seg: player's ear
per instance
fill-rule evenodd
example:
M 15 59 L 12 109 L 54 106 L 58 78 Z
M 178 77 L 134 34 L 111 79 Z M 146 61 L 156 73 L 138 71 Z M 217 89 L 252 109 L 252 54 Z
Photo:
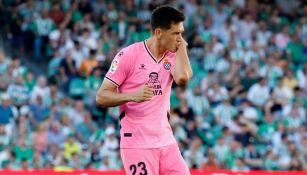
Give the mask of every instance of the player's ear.
M 158 38 L 156 39 L 160 39 L 162 35 L 162 30 L 160 28 L 156 28 L 154 31 L 154 35 Z

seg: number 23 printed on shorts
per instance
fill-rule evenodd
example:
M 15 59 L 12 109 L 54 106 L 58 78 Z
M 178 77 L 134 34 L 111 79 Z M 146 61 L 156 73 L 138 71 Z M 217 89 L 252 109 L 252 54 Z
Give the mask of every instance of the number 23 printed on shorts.
M 148 175 L 147 173 L 146 164 L 144 162 L 140 162 L 136 164 L 131 164 L 129 168 L 131 173 L 133 174 L 131 175 Z M 141 173 L 137 174 L 137 171 Z

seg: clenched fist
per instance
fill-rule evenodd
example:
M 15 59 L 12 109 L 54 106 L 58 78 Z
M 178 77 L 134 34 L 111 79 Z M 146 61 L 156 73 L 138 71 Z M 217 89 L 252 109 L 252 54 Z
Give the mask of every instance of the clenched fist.
M 153 88 L 149 85 L 142 85 L 139 89 L 132 94 L 133 98 L 133 101 L 138 103 L 151 100 L 151 99 L 154 95 L 153 94 Z

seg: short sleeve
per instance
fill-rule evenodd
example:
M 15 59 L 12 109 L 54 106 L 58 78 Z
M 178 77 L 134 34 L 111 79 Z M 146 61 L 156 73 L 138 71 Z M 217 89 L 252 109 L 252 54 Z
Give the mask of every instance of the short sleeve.
M 112 82 L 114 84 L 118 87 L 124 82 L 127 77 L 127 76 L 129 73 L 130 57 L 132 56 L 129 54 L 129 50 L 128 48 L 124 48 L 119 52 L 117 54 L 113 60 L 107 73 L 105 78 Z

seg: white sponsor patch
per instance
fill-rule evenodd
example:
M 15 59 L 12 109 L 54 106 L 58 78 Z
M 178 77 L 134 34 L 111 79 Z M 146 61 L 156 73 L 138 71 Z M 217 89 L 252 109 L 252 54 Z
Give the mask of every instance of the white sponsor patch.
M 116 58 L 115 60 L 113 60 L 110 68 L 110 72 L 113 73 L 115 72 L 118 66 L 119 62 Z

